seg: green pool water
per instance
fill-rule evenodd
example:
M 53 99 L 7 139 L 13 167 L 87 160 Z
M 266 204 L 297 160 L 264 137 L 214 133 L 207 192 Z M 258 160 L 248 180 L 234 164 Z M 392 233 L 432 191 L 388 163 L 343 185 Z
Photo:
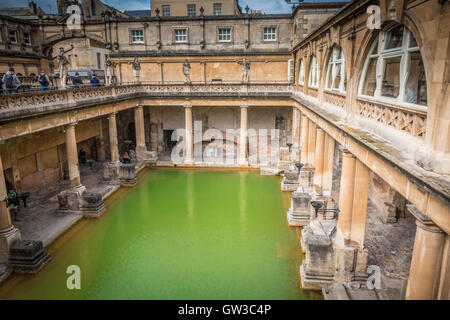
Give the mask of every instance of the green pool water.
M 287 227 L 286 214 L 289 205 L 288 195 L 280 191 L 280 177 L 260 176 L 258 171 L 193 170 L 153 169 L 143 174 L 137 187 L 128 190 L 112 201 L 107 202 L 108 209 L 100 219 L 89 220 L 52 253 L 53 260 L 36 276 L 16 276 L 14 285 L 0 296 L 4 299 L 321 299 L 318 293 L 300 290 L 299 269 L 301 262 L 301 251 L 295 229 Z M 65 272 L 69 265 L 78 265 L 81 271 L 81 290 L 69 290 L 65 284 L 70 275 Z

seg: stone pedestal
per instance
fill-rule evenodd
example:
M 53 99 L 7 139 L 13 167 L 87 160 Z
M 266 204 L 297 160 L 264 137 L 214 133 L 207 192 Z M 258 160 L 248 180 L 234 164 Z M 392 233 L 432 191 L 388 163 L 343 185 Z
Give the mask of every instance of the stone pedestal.
M 50 255 L 44 250 L 42 241 L 23 240 L 17 241 L 11 246 L 10 253 L 9 265 L 13 268 L 15 272 L 20 273 L 29 273 L 34 274 L 40 271 L 50 259 Z
M 333 282 L 335 272 L 333 247 L 331 238 L 335 230 L 336 222 L 334 221 L 327 221 L 313 220 L 302 230 L 301 239 L 302 248 L 305 250 L 305 259 L 300 267 L 301 288 L 306 289 L 311 289 L 318 290 L 331 286 Z
M 304 192 L 311 192 L 312 194 L 313 182 L 314 172 L 314 168 L 307 168 L 303 167 L 300 171 L 299 182 L 298 180 L 299 186 L 303 188 Z
M 119 167 L 119 181 L 122 186 L 128 187 L 135 186 L 137 183 L 137 177 L 135 165 L 134 163 L 127 164 L 121 163 Z
M 285 171 L 283 179 L 282 178 L 281 189 L 283 191 L 296 191 L 299 185 L 298 181 L 299 177 L 297 170 L 288 170 L 286 171 Z
M 300 148 L 296 147 L 292 147 L 291 150 L 290 158 L 291 162 L 295 163 L 300 161 Z
M 119 162 L 115 163 L 105 163 L 103 169 L 103 181 L 109 184 L 116 184 L 118 183 L 119 171 L 119 167 L 120 163 Z
M 336 245 L 334 248 L 335 255 L 336 271 L 334 278 L 336 282 L 345 282 L 360 281 L 365 283 L 367 280 L 367 265 L 368 253 L 367 249 L 356 246 L 342 246 Z
M 149 165 L 156 165 L 158 159 L 157 152 L 155 151 L 145 151 L 144 156 L 144 162 Z
M 4 230 L 0 231 L 0 263 L 6 264 L 8 262 L 10 254 L 10 249 L 14 243 L 21 240 L 21 236 L 20 232 L 17 228 L 12 225 L 9 228 Z
M 80 202 L 81 196 L 86 190 L 85 186 L 80 185 L 80 186 L 67 190 L 61 192 L 57 195 L 59 206 L 58 213 L 80 212 Z
M 81 197 L 80 202 L 80 210 L 83 215 L 87 217 L 97 218 L 101 216 L 104 212 L 106 208 L 105 209 L 103 198 L 101 193 L 95 192 L 84 192 Z
M 291 207 L 287 213 L 287 217 L 289 226 L 304 226 L 308 224 L 310 220 L 311 216 L 310 211 L 310 205 L 311 197 L 308 193 L 293 192 L 291 195 Z

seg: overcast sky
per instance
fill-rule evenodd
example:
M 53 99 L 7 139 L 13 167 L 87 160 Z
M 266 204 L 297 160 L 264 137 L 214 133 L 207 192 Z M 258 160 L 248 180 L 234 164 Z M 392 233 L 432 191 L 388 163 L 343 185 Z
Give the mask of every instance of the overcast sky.
M 252 10 L 262 10 L 263 13 L 291 13 L 291 5 L 286 4 L 285 0 L 239 0 L 240 6 L 244 9 L 247 4 Z M 150 0 L 102 0 L 103 2 L 116 8 L 121 11 L 125 10 L 131 10 L 150 9 Z M 56 13 L 56 0 L 33 0 L 47 13 Z M 24 7 L 28 6 L 28 0 L 0 0 L 0 8 L 11 7 Z M 336 0 L 319 0 L 313 1 L 307 0 L 304 2 L 323 2 L 338 1 Z

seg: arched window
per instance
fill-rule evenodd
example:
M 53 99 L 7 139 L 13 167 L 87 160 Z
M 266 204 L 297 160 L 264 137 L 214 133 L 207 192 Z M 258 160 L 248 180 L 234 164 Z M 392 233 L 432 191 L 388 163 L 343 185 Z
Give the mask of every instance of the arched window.
M 299 83 L 300 85 L 304 85 L 305 77 L 304 62 L 303 58 L 300 63 L 299 78 Z
M 343 53 L 341 47 L 337 46 L 334 46 L 330 58 L 328 65 L 327 75 L 326 82 L 326 88 L 332 90 L 340 92 L 345 92 L 346 88 L 346 74 L 345 61 Z
M 417 42 L 410 31 L 404 25 L 398 25 L 381 32 L 371 47 L 365 62 L 359 88 L 359 95 L 373 97 L 382 101 L 427 106 L 427 86 L 424 65 Z
M 312 58 L 309 75 L 309 87 L 317 88 L 318 86 L 318 81 L 319 75 L 318 64 L 316 56 L 312 56 Z

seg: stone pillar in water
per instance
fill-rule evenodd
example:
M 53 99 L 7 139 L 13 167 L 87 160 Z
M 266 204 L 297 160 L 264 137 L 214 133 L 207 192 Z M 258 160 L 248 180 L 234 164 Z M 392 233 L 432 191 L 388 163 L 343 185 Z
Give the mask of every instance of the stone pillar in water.
M 119 170 L 119 180 L 121 185 L 127 187 L 131 187 L 136 185 L 137 183 L 137 179 L 136 168 L 134 163 L 120 163 Z

